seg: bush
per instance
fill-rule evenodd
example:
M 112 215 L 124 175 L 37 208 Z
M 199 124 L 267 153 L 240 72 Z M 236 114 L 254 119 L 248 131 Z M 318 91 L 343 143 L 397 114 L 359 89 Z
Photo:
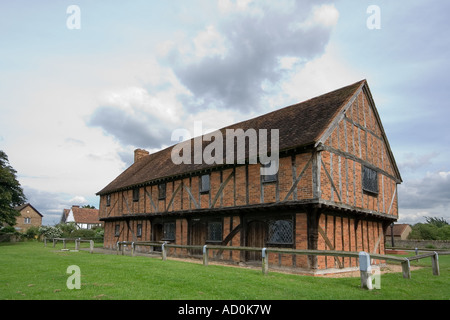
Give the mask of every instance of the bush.
M 33 226 L 31 227 L 23 233 L 24 237 L 28 239 L 33 239 L 37 237 L 40 233 L 39 232 L 39 227 L 35 226 Z
M 58 238 L 62 236 L 63 232 L 59 227 L 55 226 L 41 226 L 39 229 L 39 233 L 47 238 Z
M 16 231 L 14 227 L 12 226 L 7 226 L 0 229 L 1 234 L 2 233 L 16 233 Z

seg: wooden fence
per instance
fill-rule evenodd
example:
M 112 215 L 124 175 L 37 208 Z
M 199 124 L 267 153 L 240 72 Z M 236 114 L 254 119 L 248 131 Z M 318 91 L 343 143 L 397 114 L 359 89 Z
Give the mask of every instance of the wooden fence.
M 90 253 L 93 253 L 94 249 L 94 241 L 92 240 L 84 240 L 80 238 L 48 238 L 50 239 L 44 238 L 44 246 L 48 245 L 47 244 L 47 240 L 49 240 L 53 241 L 53 247 L 55 247 L 58 241 L 62 241 L 63 243 L 63 248 L 66 249 L 66 242 L 69 241 L 74 241 L 75 243 L 75 250 L 79 250 L 81 241 L 82 242 L 89 242 L 90 246 Z
M 225 250 L 248 251 L 261 252 L 261 256 L 262 270 L 263 274 L 267 274 L 269 266 L 268 259 L 268 253 L 290 254 L 297 255 L 307 255 L 328 256 L 343 257 L 360 258 L 360 253 L 357 252 L 326 250 L 302 250 L 283 248 L 266 248 L 244 247 L 239 247 L 212 245 L 202 245 L 204 246 L 170 244 L 166 242 L 136 242 L 122 241 L 117 243 L 117 255 L 121 251 L 124 255 L 124 245 L 131 245 L 131 253 L 133 257 L 135 254 L 135 250 L 137 246 L 149 246 L 152 248 L 157 247 L 161 247 L 161 255 L 163 260 L 167 260 L 167 249 L 172 248 L 191 249 L 202 250 L 203 264 L 207 267 L 209 259 L 209 250 L 218 250 L 221 252 Z M 411 257 L 398 257 L 390 255 L 370 254 L 370 261 L 374 259 L 399 262 L 401 262 L 403 277 L 409 279 L 411 278 L 410 261 L 431 257 L 433 274 L 437 276 L 440 274 L 438 256 L 441 255 L 448 255 L 450 252 L 431 252 Z

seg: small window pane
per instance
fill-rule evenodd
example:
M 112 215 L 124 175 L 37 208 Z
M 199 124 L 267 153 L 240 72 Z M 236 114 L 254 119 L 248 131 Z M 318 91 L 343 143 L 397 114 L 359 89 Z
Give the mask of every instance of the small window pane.
M 142 237 L 142 224 L 138 224 L 137 226 L 137 230 L 136 234 L 137 232 L 137 237 Z
M 159 197 L 157 198 L 161 199 L 165 199 L 166 197 L 166 185 L 165 183 L 164 184 L 160 184 L 158 185 Z
M 111 200 L 111 196 L 109 193 L 106 197 L 106 206 L 110 206 Z
M 133 189 L 133 200 L 134 202 L 138 202 L 139 200 L 139 189 L 137 188 L 135 189 Z
M 119 236 L 120 234 L 120 225 L 115 225 L 115 236 Z
M 201 185 L 200 192 L 209 192 L 210 190 L 210 175 L 208 174 L 206 175 L 202 175 L 201 178 Z

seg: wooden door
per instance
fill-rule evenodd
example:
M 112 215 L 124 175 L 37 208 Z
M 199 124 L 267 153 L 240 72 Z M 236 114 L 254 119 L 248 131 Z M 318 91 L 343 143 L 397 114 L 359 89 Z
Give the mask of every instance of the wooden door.
M 207 227 L 206 223 L 200 222 L 194 222 L 191 229 L 191 244 L 194 245 L 205 245 L 207 237 Z M 200 249 L 191 249 L 191 254 L 194 255 L 200 255 L 202 254 L 202 250 Z
M 247 246 L 250 247 L 254 247 L 261 248 L 265 247 L 266 238 L 267 232 L 267 224 L 262 221 L 251 221 L 247 226 L 246 238 Z M 262 255 L 261 257 L 261 252 L 247 251 L 246 254 L 246 261 L 261 261 Z
M 153 241 L 158 242 L 158 241 L 162 241 L 163 235 L 163 225 L 161 224 L 155 224 L 153 227 Z M 154 247 L 154 251 L 161 251 L 161 247 Z

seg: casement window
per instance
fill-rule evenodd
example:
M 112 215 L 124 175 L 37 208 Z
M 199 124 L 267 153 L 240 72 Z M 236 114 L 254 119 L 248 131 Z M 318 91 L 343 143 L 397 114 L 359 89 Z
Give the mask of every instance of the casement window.
M 223 240 L 222 237 L 222 232 L 223 226 L 221 221 L 209 221 L 207 225 L 207 241 L 213 241 L 220 242 Z
M 175 222 L 167 222 L 163 224 L 163 230 L 164 238 L 161 240 L 165 240 L 174 241 L 175 239 Z
M 110 206 L 111 204 L 111 195 L 109 194 L 107 195 L 106 196 L 106 206 Z
M 158 199 L 161 200 L 166 198 L 166 184 L 164 183 L 158 185 Z
M 261 172 L 261 176 L 262 180 L 263 183 L 274 182 L 276 182 L 278 178 L 278 177 L 277 173 L 273 174 L 263 174 L 263 172 Z M 262 168 L 270 168 L 272 163 L 270 160 L 269 162 L 261 164 Z
M 114 234 L 117 238 L 120 234 L 120 225 L 118 224 L 115 225 L 115 230 Z
M 31 218 L 24 218 L 24 223 L 27 224 L 31 224 Z
M 268 220 L 268 230 L 267 245 L 293 245 L 293 223 L 292 219 L 286 219 L 282 220 Z
M 142 237 L 142 224 L 137 224 L 136 235 L 138 237 Z
M 370 168 L 363 166 L 362 179 L 362 186 L 364 191 L 370 193 L 374 194 L 378 194 L 378 176 L 377 171 L 374 170 Z
M 138 202 L 139 200 L 139 188 L 135 188 L 134 190 L 133 188 L 133 202 Z
M 210 190 L 210 175 L 208 174 L 204 175 L 202 175 L 200 181 L 200 192 L 203 193 L 208 193 Z

